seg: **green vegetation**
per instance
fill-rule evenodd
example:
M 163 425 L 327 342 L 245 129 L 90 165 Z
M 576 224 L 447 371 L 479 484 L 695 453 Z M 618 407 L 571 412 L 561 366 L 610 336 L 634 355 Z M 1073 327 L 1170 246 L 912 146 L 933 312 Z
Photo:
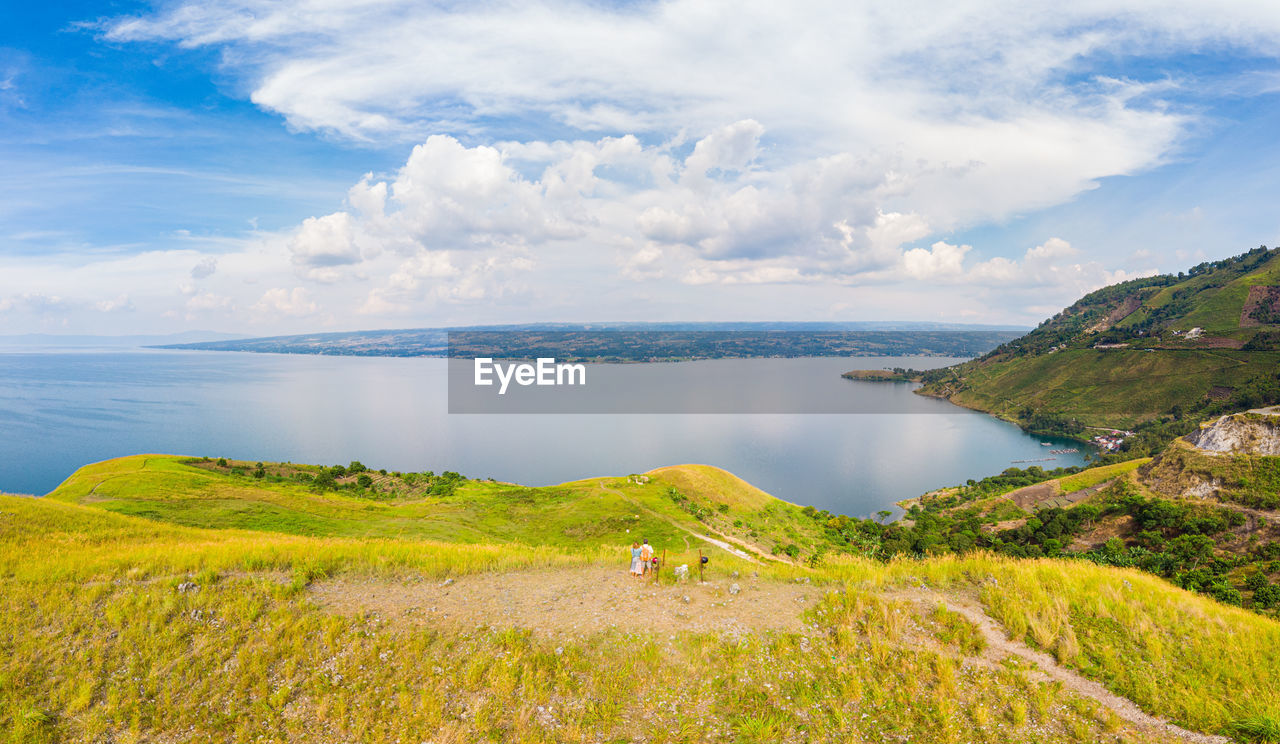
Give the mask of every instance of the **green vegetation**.
M 1027 334 L 971 362 L 940 370 L 903 372 L 926 383 L 921 392 L 1004 417 L 1036 432 L 1089 439 L 1086 427 L 1157 427 L 1156 437 L 1137 438 L 1128 445 L 1134 455 L 1153 454 L 1172 437 L 1186 433 L 1184 420 L 1280 402 L 1280 348 L 1270 290 L 1254 289 L 1280 286 L 1280 250 L 1261 248 L 1227 260 L 1202 264 L 1185 273 L 1132 280 L 1092 292 Z
M 313 587 L 332 580 L 418 582 L 517 570 L 570 571 L 616 561 L 627 532 L 578 539 L 567 515 L 558 523 L 561 547 L 507 541 L 497 534 L 542 540 L 547 527 L 500 523 L 503 492 L 531 492 L 555 508 L 581 501 L 577 519 L 596 520 L 593 494 L 643 506 L 683 524 L 700 525 L 670 497 L 672 488 L 697 504 L 713 503 L 707 484 L 727 491 L 706 518 L 751 518 L 784 533 L 786 514 L 813 523 L 815 518 L 711 468 L 673 468 L 647 475 L 534 489 L 464 480 L 451 495 L 382 500 L 290 480 L 291 466 L 244 464 L 217 465 L 148 456 L 85 467 L 48 499 L 0 498 L 0 724 L 11 741 L 116 740 L 602 741 L 644 737 L 651 741 L 1147 741 L 1166 740 L 1056 683 L 1039 682 L 1023 662 L 994 647 L 952 603 L 971 597 L 1018 643 L 1037 647 L 1158 715 L 1195 730 L 1255 736 L 1280 704 L 1280 623 L 1191 595 L 1143 573 L 1077 562 L 1012 560 L 987 554 L 880 562 L 832 551 L 817 567 L 775 562 L 753 565 L 720 553 L 709 567 L 711 581 L 727 581 L 731 572 L 756 571 L 764 585 L 806 581 L 821 585 L 826 597 L 804 611 L 805 631 L 727 634 L 699 632 L 647 633 L 642 626 L 588 634 L 495 624 L 463 630 L 366 613 L 334 613 L 314 599 Z M 429 540 L 406 525 L 437 502 L 456 524 L 499 531 L 481 542 Z M 237 522 L 236 499 L 280 509 L 261 531 L 183 526 L 198 514 Z M 148 520 L 124 512 L 127 503 L 151 504 Z M 452 501 L 465 493 L 485 503 L 463 511 Z M 368 523 L 364 529 L 341 528 L 342 520 Z M 297 535 L 300 524 L 324 536 Z
M 1230 456 L 1211 455 L 1198 450 L 1184 441 L 1176 441 L 1162 454 L 1147 476 L 1153 487 L 1164 493 L 1175 494 L 1211 483 L 1217 498 L 1243 506 L 1269 510 L 1280 510 L 1280 457 L 1236 453 Z
M 1069 493 L 1097 485 L 1104 482 L 1131 472 L 1139 467 L 1148 463 L 1150 459 L 1142 458 L 1115 463 L 1086 469 L 1076 475 L 1062 479 L 1059 485 L 1062 492 Z
M 1131 460 L 1085 469 L 1010 468 L 1000 474 L 904 502 L 905 519 L 890 524 L 818 512 L 811 515 L 825 530 L 834 550 L 849 550 L 884 560 L 899 557 L 920 557 L 988 551 L 1019 558 L 1066 557 L 1108 565 L 1138 568 L 1224 602 L 1280 618 L 1280 457 L 1250 456 L 1209 456 L 1178 440 L 1158 457 Z M 1214 483 L 1217 502 L 1183 498 L 1205 483 Z M 1234 503 L 1260 512 L 1225 506 Z
M 383 473 L 356 463 L 333 467 L 144 456 L 87 465 L 45 499 L 0 498 L 0 727 L 13 741 L 118 740 L 602 741 L 645 737 L 653 741 L 1154 741 L 1167 739 L 1056 683 L 1040 682 L 1016 649 L 1031 646 L 1154 714 L 1193 730 L 1263 742 L 1280 706 L 1280 627 L 1264 604 L 1280 605 L 1280 541 L 1255 541 L 1248 560 L 1223 548 L 1243 526 L 1237 510 L 1163 497 L 1142 484 L 1162 463 L 1129 462 L 1085 470 L 1015 470 L 922 498 L 902 521 L 882 525 L 781 502 L 721 469 L 690 465 L 537 489 L 434 473 Z M 688 563 L 700 548 L 715 552 L 707 577 L 716 586 L 749 581 L 751 589 L 817 584 L 820 601 L 775 609 L 803 615 L 803 630 L 647 632 L 645 624 L 588 632 L 505 623 L 499 611 L 488 624 L 466 629 L 368 612 L 336 612 L 314 593 L 329 582 L 392 582 L 406 587 L 497 572 L 580 572 L 611 564 L 625 587 L 625 548 L 641 533 Z M 1026 503 L 1021 493 L 1067 494 L 1104 485 L 1094 496 L 1065 508 Z M 1131 528 L 1109 541 L 1073 546 L 1071 541 L 1122 522 Z M 757 563 L 710 547 L 697 534 L 731 540 Z M 652 590 L 654 603 L 680 600 L 668 573 Z M 978 611 L 1010 638 L 995 642 L 973 620 Z
M 869 370 L 853 370 L 843 373 L 841 377 L 854 380 L 891 382 L 918 382 L 921 378 L 912 370 L 901 368 L 893 368 L 891 369 Z

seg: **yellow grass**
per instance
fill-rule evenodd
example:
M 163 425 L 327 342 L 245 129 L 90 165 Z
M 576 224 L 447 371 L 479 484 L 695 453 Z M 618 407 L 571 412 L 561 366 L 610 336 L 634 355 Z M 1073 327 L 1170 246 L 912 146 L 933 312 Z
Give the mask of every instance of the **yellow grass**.
M 1062 493 L 1069 493 L 1083 489 L 1125 474 L 1133 471 L 1150 462 L 1152 458 L 1146 457 L 1087 469 L 1079 473 L 1060 479 L 1059 486 Z
M 830 592 L 809 614 L 806 632 L 732 635 L 644 633 L 642 617 L 629 632 L 548 635 L 495 626 L 457 632 L 426 624 L 404 626 L 379 617 L 331 615 L 312 601 L 307 586 L 322 577 L 375 575 L 411 582 L 482 572 L 617 563 L 616 549 L 388 538 L 362 539 L 186 527 L 112 513 L 93 505 L 0 496 L 0 721 L 1 741 L 524 741 L 784 741 L 1077 742 L 1154 740 L 1059 687 L 1031 681 L 1013 665 L 991 668 L 964 663 L 984 646 L 964 619 L 940 607 L 912 608 L 885 591 L 922 586 L 978 601 L 1012 638 L 1038 647 L 1151 712 L 1198 731 L 1220 733 L 1239 720 L 1270 720 L 1280 708 L 1280 623 L 1185 592 L 1147 574 L 1070 561 L 1021 561 L 983 554 L 878 562 L 834 554 L 817 570 L 795 565 L 753 565 L 720 557 L 711 564 L 712 577 L 757 570 L 764 581 L 811 580 Z

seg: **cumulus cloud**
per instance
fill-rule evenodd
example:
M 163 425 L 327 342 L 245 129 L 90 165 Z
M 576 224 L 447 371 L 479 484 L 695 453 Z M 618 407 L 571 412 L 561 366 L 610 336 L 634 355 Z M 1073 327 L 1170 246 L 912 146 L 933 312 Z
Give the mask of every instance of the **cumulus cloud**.
M 266 291 L 258 302 L 251 308 L 256 312 L 271 315 L 282 315 L 298 317 L 312 315 L 318 312 L 320 308 L 318 304 L 312 300 L 309 291 L 302 287 L 296 287 L 291 290 L 283 288 L 273 288 Z
M 1247 57 L 1280 43 L 1280 15 L 1264 3 L 1135 0 L 930 2 L 900 8 L 869 0 L 717 5 L 684 0 L 626 6 L 559 0 L 533 4 L 230 0 L 214 4 L 178 0 L 141 15 L 104 22 L 99 29 L 112 42 L 168 42 L 218 51 L 223 74 L 293 128 L 368 147 L 402 146 L 407 155 L 392 173 L 368 173 L 349 187 L 345 204 L 316 205 L 311 217 L 277 234 L 256 233 L 241 244 L 102 262 L 76 275 L 79 297 L 107 297 L 121 287 L 164 286 L 173 309 L 322 322 L 351 313 L 424 318 L 441 307 L 573 295 L 598 286 L 602 304 L 627 292 L 697 285 L 679 296 L 689 307 L 725 287 L 756 299 L 785 297 L 844 308 L 852 285 L 869 297 L 894 282 L 922 296 L 1032 288 L 1054 297 L 1118 277 L 1096 246 L 1057 239 L 1002 257 L 962 232 L 1063 203 L 1113 177 L 1155 168 L 1174 155 L 1199 113 L 1166 99 L 1184 80 L 1121 77 L 1151 67 L 1124 62 L 1208 49 Z M 62 291 L 66 278 L 47 271 L 38 282 L 3 286 Z M 740 289 L 771 284 L 776 295 Z M 33 304 L 9 297 L 9 309 Z M 130 290 L 140 308 L 150 299 Z
M 928 249 L 916 248 L 903 252 L 902 271 L 910 277 L 935 284 L 1004 290 L 1016 293 L 1037 293 L 1060 297 L 1068 301 L 1095 289 L 1120 281 L 1156 273 L 1154 269 L 1131 272 L 1107 269 L 1101 262 L 1079 260 L 1080 251 L 1063 239 L 1054 237 L 1026 250 L 1020 261 L 999 256 L 971 265 L 965 265 L 965 257 L 973 248 L 967 245 L 955 245 L 939 240 Z
M 304 223 L 293 250 L 303 277 L 332 282 L 369 247 L 487 250 L 574 238 L 652 252 L 651 244 L 688 246 L 690 260 L 769 260 L 788 254 L 797 273 L 879 271 L 899 259 L 880 215 L 905 215 L 932 234 L 1061 203 L 1109 176 L 1133 173 L 1161 164 L 1191 119 L 1156 98 L 1167 83 L 1080 74 L 1093 53 L 1159 54 L 1212 42 L 1254 46 L 1280 30 L 1280 20 L 1245 2 L 1207 9 L 1185 1 L 1162 13 L 1127 12 L 1124 3 L 941 3 L 887 13 L 879 2 L 814 2 L 798 6 L 750 0 L 744 5 L 713 6 L 682 0 L 621 10 L 575 2 L 443 6 L 395 0 L 377 4 L 240 0 L 215 5 L 179 3 L 155 14 L 119 19 L 103 27 L 113 41 L 163 40 L 235 51 L 223 57 L 229 73 L 243 77 L 256 104 L 282 114 L 292 126 L 363 140 L 400 137 L 417 143 L 393 182 L 365 178 L 351 189 L 347 202 L 364 223 L 355 231 L 344 212 Z M 530 136 L 529 122 L 557 121 L 581 135 L 561 142 Z
M 289 244 L 292 260 L 302 274 L 318 281 L 335 281 L 340 276 L 339 267 L 359 263 L 363 258 L 357 245 L 352 216 L 345 212 L 339 212 L 320 217 L 306 218 Z
M 907 275 L 917 279 L 933 279 L 937 278 L 956 279 L 963 273 L 963 261 L 965 254 L 972 250 L 971 246 L 950 244 L 943 241 L 937 241 L 929 249 L 915 248 L 903 253 L 903 267 Z

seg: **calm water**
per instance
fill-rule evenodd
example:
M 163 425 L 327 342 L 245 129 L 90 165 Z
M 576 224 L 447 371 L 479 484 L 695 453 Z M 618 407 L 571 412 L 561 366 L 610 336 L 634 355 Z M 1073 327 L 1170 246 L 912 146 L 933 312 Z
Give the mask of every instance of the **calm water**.
M 790 396 L 813 397 L 793 410 L 809 410 L 838 396 L 862 396 L 868 414 L 694 414 L 556 415 L 448 414 L 445 359 L 358 358 L 163 351 L 0 353 L 0 491 L 45 494 L 82 464 L 122 455 L 151 452 L 332 464 L 357 460 L 391 470 L 456 470 L 471 476 L 542 485 L 591 476 L 636 473 L 665 465 L 695 462 L 720 466 L 786 500 L 861 517 L 936 487 L 998 472 L 1016 461 L 1049 459 L 1043 467 L 1081 464 L 1084 455 L 1051 455 L 1041 441 L 1065 442 L 1028 436 L 1012 425 L 911 393 L 912 385 L 858 383 L 841 379 L 839 373 L 855 368 L 942 366 L 955 360 L 932 358 L 725 360 L 662 365 L 655 372 L 671 390 L 682 381 L 706 395 L 734 396 L 753 380 L 786 379 L 792 386 Z

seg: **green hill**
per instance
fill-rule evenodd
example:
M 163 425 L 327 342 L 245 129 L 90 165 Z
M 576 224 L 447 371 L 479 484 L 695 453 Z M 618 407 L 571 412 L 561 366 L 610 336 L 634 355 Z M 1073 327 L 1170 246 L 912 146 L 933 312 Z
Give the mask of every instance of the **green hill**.
M 992 413 L 1033 429 L 1082 436 L 1084 426 L 1128 428 L 1166 416 L 1234 410 L 1280 401 L 1280 250 L 1263 247 L 1229 259 L 1201 264 L 1184 273 L 1131 280 L 1092 292 L 1030 332 L 973 361 L 942 370 L 921 373 L 924 394 L 947 398 L 958 404 Z
M 1014 559 L 985 553 L 882 562 L 833 551 L 822 561 L 790 562 L 772 557 L 772 544 L 821 540 L 820 514 L 776 500 L 722 471 L 695 465 L 533 489 L 442 474 L 384 474 L 359 467 L 329 468 L 145 456 L 86 466 L 46 499 L 0 497 L 0 726 L 7 741 L 519 741 L 743 741 L 1118 742 L 1272 740 L 1280 723 L 1280 622 L 1183 591 L 1147 573 L 1075 561 Z M 639 531 L 668 542 L 669 563 L 656 582 L 627 576 L 625 548 Z M 677 582 L 671 566 L 696 559 L 698 543 L 711 553 L 705 584 Z M 710 546 L 720 529 L 741 542 L 746 557 Z M 541 525 L 528 518 L 530 504 L 542 504 L 554 515 Z
M 690 465 L 663 468 L 647 475 L 593 478 L 542 488 L 465 478 L 456 473 L 390 473 L 368 470 L 358 463 L 331 467 L 273 463 L 255 463 L 142 454 L 83 467 L 47 496 L 51 499 L 91 505 L 99 509 L 187 526 L 254 530 L 307 536 L 443 540 L 455 543 L 506 542 L 566 548 L 595 548 L 647 539 L 659 549 L 715 548 L 711 541 L 728 542 L 747 554 L 786 560 L 821 549 L 822 534 L 800 507 L 784 502 L 715 467 Z
M 1179 586 L 1280 618 L 1280 409 L 1260 409 L 1207 421 L 1192 434 L 1175 440 L 1153 458 L 1133 459 L 1060 475 L 1033 468 L 1013 470 L 962 486 L 939 490 L 903 504 L 907 519 L 883 529 L 881 546 L 927 546 L 932 552 L 984 549 L 1015 557 L 1071 557 L 1109 565 L 1137 567 L 1166 578 Z

